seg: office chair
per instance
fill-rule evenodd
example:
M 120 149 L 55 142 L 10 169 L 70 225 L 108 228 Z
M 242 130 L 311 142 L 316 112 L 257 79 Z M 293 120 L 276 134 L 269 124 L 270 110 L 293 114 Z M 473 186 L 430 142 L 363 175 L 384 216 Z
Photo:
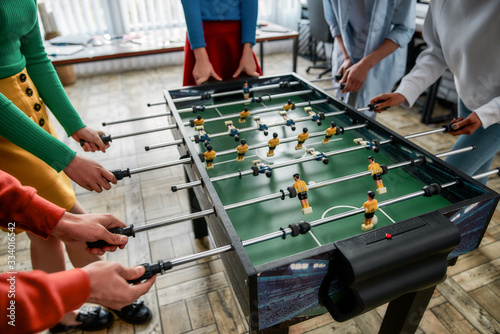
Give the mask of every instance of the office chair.
M 318 75 L 318 78 L 328 73 L 332 70 L 331 61 L 323 64 L 316 64 L 317 58 L 317 48 L 319 43 L 323 43 L 323 50 L 325 50 L 325 43 L 333 43 L 333 38 L 331 35 L 328 24 L 324 17 L 323 0 L 308 0 L 308 14 L 310 22 L 310 35 L 312 39 L 312 45 L 313 49 L 311 50 L 313 65 L 307 68 L 306 72 L 309 73 L 310 69 L 324 69 L 324 71 Z

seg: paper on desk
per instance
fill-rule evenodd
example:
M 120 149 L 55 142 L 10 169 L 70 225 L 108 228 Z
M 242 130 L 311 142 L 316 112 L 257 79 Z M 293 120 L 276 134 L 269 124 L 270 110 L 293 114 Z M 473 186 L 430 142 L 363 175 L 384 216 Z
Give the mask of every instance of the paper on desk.
M 58 47 L 52 46 L 48 46 L 44 48 L 49 56 L 68 56 L 84 50 L 84 47 L 81 45 L 69 45 L 65 46 L 56 46 Z

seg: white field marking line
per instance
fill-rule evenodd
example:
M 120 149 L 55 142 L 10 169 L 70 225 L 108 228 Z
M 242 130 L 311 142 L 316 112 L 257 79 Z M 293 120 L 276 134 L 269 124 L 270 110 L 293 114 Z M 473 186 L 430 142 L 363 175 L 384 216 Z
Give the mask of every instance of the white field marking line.
M 321 218 L 322 220 L 328 212 L 337 208 L 345 208 L 354 209 L 358 209 L 358 207 L 350 206 L 346 206 L 340 205 L 342 206 L 335 206 L 328 209 L 324 212 Z M 379 211 L 385 215 L 392 223 L 397 223 L 382 209 L 377 210 Z
M 214 108 L 220 116 L 220 117 L 224 116 L 222 114 L 217 107 L 215 108 Z
M 318 246 L 322 246 L 322 245 L 319 241 L 315 236 L 312 231 L 311 229 L 309 232 L 309 233 L 314 240 L 315 240 L 318 245 Z

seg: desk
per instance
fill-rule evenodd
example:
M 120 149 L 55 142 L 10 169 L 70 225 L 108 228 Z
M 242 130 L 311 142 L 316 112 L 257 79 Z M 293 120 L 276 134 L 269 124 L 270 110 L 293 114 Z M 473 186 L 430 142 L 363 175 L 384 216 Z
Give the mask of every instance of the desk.
M 150 31 L 142 33 L 136 33 L 124 36 L 124 38 L 116 39 L 108 41 L 103 39 L 95 39 L 93 40 L 101 45 L 87 44 L 82 51 L 69 55 L 59 55 L 52 45 L 47 41 L 45 45 L 50 58 L 54 66 L 70 65 L 98 61 L 111 60 L 123 58 L 183 51 L 184 49 L 186 34 L 186 27 Z M 278 25 L 269 23 L 265 26 L 258 26 L 256 33 L 256 40 L 260 47 L 260 64 L 262 69 L 264 69 L 264 42 L 293 39 L 293 71 L 296 71 L 297 64 L 298 32 L 286 28 Z M 64 53 L 64 46 L 60 46 L 59 50 Z

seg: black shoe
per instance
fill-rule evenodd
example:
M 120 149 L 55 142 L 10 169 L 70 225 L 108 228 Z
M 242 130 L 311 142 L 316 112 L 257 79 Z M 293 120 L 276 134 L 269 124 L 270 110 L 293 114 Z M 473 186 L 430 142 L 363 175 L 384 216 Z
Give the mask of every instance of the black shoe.
M 129 305 L 124 307 L 120 310 L 109 309 L 114 313 L 122 320 L 130 324 L 138 325 L 139 324 L 143 324 L 149 321 L 152 317 L 152 313 L 150 309 L 145 305 L 143 301 L 136 301 Z
M 78 321 L 82 323 L 78 325 L 64 325 L 60 323 L 53 327 L 48 330 L 52 333 L 59 333 L 66 332 L 72 330 L 93 331 L 97 331 L 102 330 L 108 328 L 113 324 L 114 318 L 112 314 L 108 311 L 99 306 L 97 307 L 81 308 L 76 318 L 77 322 Z

